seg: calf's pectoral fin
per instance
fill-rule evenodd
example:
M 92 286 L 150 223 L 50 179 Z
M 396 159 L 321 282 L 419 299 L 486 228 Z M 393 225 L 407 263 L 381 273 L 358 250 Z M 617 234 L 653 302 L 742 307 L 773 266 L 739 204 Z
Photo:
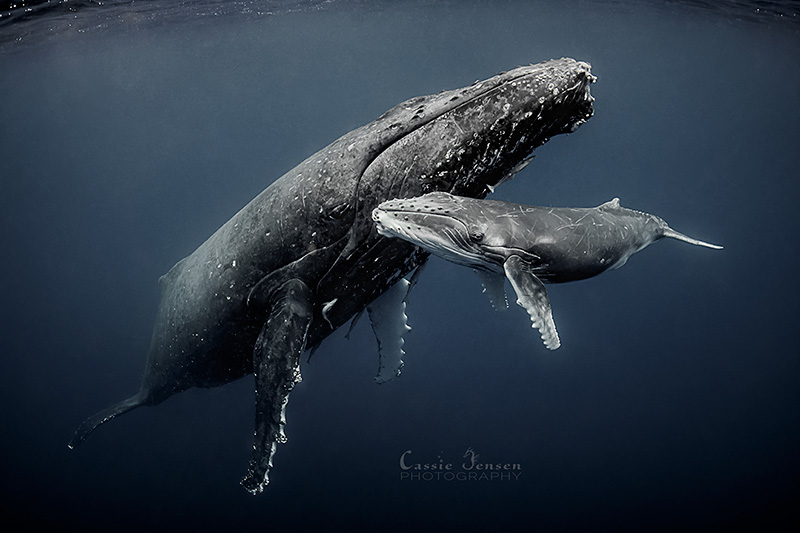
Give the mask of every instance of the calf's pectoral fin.
M 527 311 L 531 319 L 534 328 L 539 330 L 543 343 L 548 349 L 555 350 L 560 346 L 560 340 L 553 320 L 551 307 L 544 284 L 532 273 L 527 263 L 518 256 L 511 256 L 504 264 L 505 273 L 517 295 L 517 303 Z
M 254 443 L 252 457 L 248 471 L 240 483 L 252 494 L 260 493 L 269 482 L 268 477 L 277 444 L 287 442 L 284 431 L 285 419 L 285 410 L 289 394 L 295 385 L 301 381 L 300 360 L 306 344 L 306 336 L 313 314 L 313 296 L 308 286 L 300 279 L 289 279 L 272 293 L 269 316 L 258 337 L 254 350 L 255 397 L 256 402 Z

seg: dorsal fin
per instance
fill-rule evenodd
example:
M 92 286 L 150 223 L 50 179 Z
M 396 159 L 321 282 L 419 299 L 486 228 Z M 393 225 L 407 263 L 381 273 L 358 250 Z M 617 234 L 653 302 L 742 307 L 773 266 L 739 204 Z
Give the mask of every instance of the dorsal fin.
M 619 209 L 621 208 L 620 201 L 618 197 L 613 198 L 613 199 L 598 206 L 598 209 Z

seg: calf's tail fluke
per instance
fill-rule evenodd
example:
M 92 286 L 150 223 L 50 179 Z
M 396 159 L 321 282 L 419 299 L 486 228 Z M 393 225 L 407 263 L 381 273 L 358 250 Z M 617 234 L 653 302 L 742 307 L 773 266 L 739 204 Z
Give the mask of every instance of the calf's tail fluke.
M 73 449 L 85 440 L 86 437 L 95 429 L 102 424 L 120 415 L 147 404 L 147 397 L 145 393 L 141 391 L 139 393 L 127 399 L 113 405 L 99 412 L 83 421 L 68 444 L 69 449 Z
M 705 247 L 718 250 L 724 247 L 717 245 L 698 240 L 687 236 L 674 230 L 670 228 L 666 228 L 663 233 L 665 237 L 668 237 L 683 241 L 691 244 Z

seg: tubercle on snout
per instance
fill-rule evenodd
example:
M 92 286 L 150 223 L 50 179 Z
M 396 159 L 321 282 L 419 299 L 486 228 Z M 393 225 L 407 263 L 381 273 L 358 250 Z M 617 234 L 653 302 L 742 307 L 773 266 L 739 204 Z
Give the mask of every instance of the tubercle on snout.
M 436 192 L 417 197 L 405 199 L 394 199 L 383 202 L 378 207 L 373 210 L 373 216 L 378 211 L 398 213 L 402 213 L 451 214 L 451 209 L 443 206 L 438 202 L 452 202 L 455 197 L 447 193 L 440 192 Z

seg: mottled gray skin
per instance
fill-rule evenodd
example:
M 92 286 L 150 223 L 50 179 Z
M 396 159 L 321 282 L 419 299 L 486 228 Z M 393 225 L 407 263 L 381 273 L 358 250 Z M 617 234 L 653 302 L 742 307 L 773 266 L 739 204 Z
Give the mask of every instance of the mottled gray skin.
M 527 206 L 509 202 L 460 197 L 443 192 L 433 192 L 420 197 L 386 201 L 373 211 L 373 219 L 380 234 L 390 237 L 398 237 L 452 262 L 474 268 L 481 272 L 485 287 L 496 308 L 501 299 L 504 304 L 503 279 L 507 277 L 517 293 L 518 303 L 526 309 L 548 348 L 556 350 L 560 345 L 544 283 L 562 283 L 590 278 L 610 269 L 621 267 L 630 256 L 663 237 L 671 237 L 693 244 L 717 249 L 721 247 L 693 239 L 671 229 L 664 220 L 654 215 L 621 207 L 617 198 L 593 208 L 560 208 Z
M 470 267 L 502 272 L 505 261 L 513 255 L 518 255 L 530 265 L 533 273 L 543 281 L 550 283 L 569 282 L 593 277 L 607 270 L 622 266 L 630 256 L 663 237 L 670 237 L 713 248 L 719 247 L 689 238 L 674 231 L 658 216 L 622 207 L 616 199 L 593 208 L 563 208 L 528 206 L 509 202 L 458 197 L 445 193 L 432 193 L 416 198 L 383 202 L 375 211 L 373 217 L 383 235 L 400 237 L 450 261 Z
M 341 137 L 282 176 L 229 220 L 193 253 L 176 264 L 160 281 L 162 296 L 140 393 L 85 420 L 69 446 L 78 445 L 97 425 L 139 406 L 158 404 L 170 396 L 193 387 L 215 387 L 255 372 L 256 376 L 256 434 L 251 468 L 242 484 L 253 493 L 262 491 L 276 443 L 284 441 L 282 407 L 299 375 L 299 353 L 317 345 L 399 279 L 421 264 L 428 255 L 408 243 L 378 236 L 370 217 L 372 210 L 386 199 L 418 196 L 431 191 L 446 191 L 465 196 L 484 197 L 490 187 L 505 180 L 534 150 L 554 135 L 573 131 L 592 115 L 590 66 L 567 58 L 515 69 L 463 88 L 410 99 L 391 109 L 376 120 Z

